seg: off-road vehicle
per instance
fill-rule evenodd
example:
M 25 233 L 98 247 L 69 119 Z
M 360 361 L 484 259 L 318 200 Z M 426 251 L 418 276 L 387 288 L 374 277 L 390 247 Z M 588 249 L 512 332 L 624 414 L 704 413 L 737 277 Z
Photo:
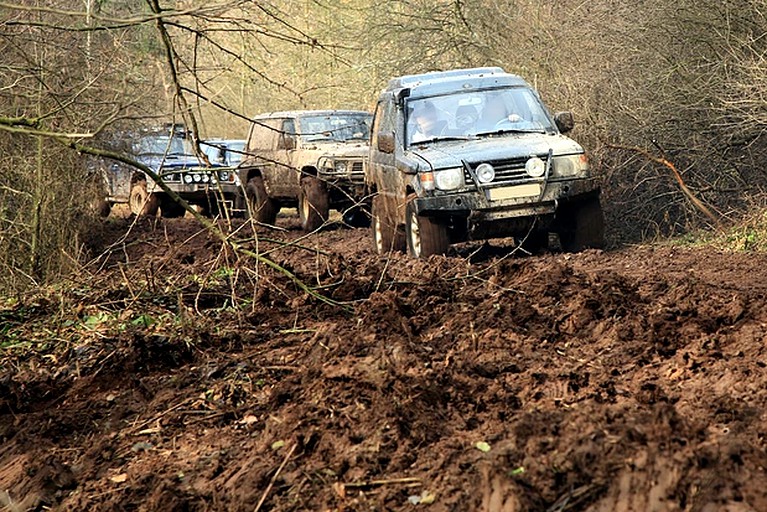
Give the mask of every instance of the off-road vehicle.
M 410 255 L 420 257 L 446 252 L 449 244 L 468 240 L 512 236 L 539 244 L 547 243 L 550 232 L 557 234 L 562 250 L 574 251 L 603 245 L 603 220 L 597 183 L 591 176 L 583 147 L 564 135 L 573 128 L 573 115 L 566 111 L 551 116 L 535 90 L 521 78 L 498 68 L 473 68 L 406 76 L 391 80 L 379 97 L 374 118 L 367 180 L 373 194 L 372 209 L 372 230 L 376 250 L 381 254 L 392 249 L 403 250 L 406 243 Z
M 232 208 L 240 186 L 236 171 L 217 162 L 206 161 L 201 155 L 195 155 L 187 133 L 182 125 L 173 125 L 170 130 L 144 134 L 133 144 L 133 153 L 136 159 L 150 168 L 159 175 L 165 185 L 189 203 L 198 207 L 206 215 L 215 215 L 221 210 L 221 206 Z M 164 217 L 176 217 L 184 215 L 184 209 L 142 172 L 137 172 L 132 176 L 129 200 L 131 211 L 138 215 L 155 215 L 159 206 L 160 214 Z
M 313 232 L 327 220 L 331 208 L 344 213 L 344 220 L 353 225 L 363 225 L 367 217 L 365 209 L 367 194 L 365 183 L 371 116 L 368 112 L 349 110 L 325 110 L 267 113 L 255 117 L 249 133 L 245 157 L 239 166 L 239 177 L 245 187 L 248 210 L 256 221 L 266 224 L 273 224 L 281 207 L 298 207 L 302 229 Z
M 125 133 L 117 145 L 119 150 L 129 153 L 135 160 L 145 165 L 158 174 L 167 186 L 190 204 L 198 206 L 203 213 L 211 215 L 218 213 L 223 200 L 231 208 L 240 187 L 235 169 L 221 162 L 209 161 L 195 155 L 183 125 L 175 124 L 156 129 Z M 137 215 L 156 215 L 158 210 L 163 217 L 178 217 L 184 215 L 184 209 L 174 201 L 151 179 L 143 171 L 119 162 L 100 165 L 106 187 L 106 203 L 110 206 L 116 203 L 128 203 L 132 212 Z

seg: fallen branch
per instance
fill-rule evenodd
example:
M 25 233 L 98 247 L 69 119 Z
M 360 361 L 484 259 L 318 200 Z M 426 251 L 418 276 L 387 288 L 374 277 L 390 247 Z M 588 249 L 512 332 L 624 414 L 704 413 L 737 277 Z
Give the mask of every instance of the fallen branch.
M 719 218 L 699 199 L 695 195 L 686 185 L 681 175 L 674 164 L 664 157 L 658 157 L 653 155 L 643 148 L 632 146 L 626 146 L 618 144 L 608 144 L 606 146 L 613 149 L 618 149 L 636 152 L 642 155 L 649 160 L 667 167 L 671 170 L 674 177 L 683 193 L 696 208 L 710 219 L 718 229 L 721 228 Z
M 367 482 L 355 482 L 342 484 L 344 488 L 366 488 L 397 484 L 407 484 L 408 487 L 419 486 L 421 485 L 421 479 L 417 477 L 405 477 L 403 478 L 388 479 L 365 481 Z

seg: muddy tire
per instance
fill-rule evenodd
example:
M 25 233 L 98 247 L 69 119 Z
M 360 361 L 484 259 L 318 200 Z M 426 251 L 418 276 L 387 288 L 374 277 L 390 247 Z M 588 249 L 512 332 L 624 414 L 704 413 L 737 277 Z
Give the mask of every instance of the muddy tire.
M 315 231 L 319 228 L 327 221 L 329 214 L 329 197 L 326 184 L 318 178 L 312 176 L 308 176 L 301 179 L 301 189 L 298 200 L 298 210 L 302 229 L 307 232 Z
M 147 191 L 147 183 L 145 180 L 141 180 L 134 183 L 131 188 L 129 198 L 129 204 L 132 213 L 138 216 L 156 216 L 159 205 L 159 201 L 156 194 L 149 194 Z
M 182 217 L 186 212 L 185 208 L 179 204 L 169 197 L 164 197 L 160 205 L 160 213 L 161 217 L 166 218 L 175 218 Z
M 559 225 L 558 233 L 562 250 L 566 252 L 576 252 L 591 248 L 604 248 L 604 218 L 600 203 L 599 197 L 595 196 L 563 206 L 558 213 Z
M 101 199 L 96 201 L 94 208 L 95 211 L 98 216 L 104 218 L 108 217 L 110 215 L 112 207 L 112 203 L 105 199 Z
M 548 231 L 542 231 L 533 231 L 526 235 L 520 238 L 520 247 L 525 251 L 534 254 L 548 249 L 548 241 L 549 235 Z
M 251 213 L 251 217 L 256 221 L 260 223 L 272 225 L 275 223 L 277 213 L 279 209 L 274 200 L 268 196 L 262 176 L 256 176 L 248 180 L 246 187 L 246 196 L 248 205 L 248 209 Z
M 396 223 L 387 217 L 385 209 L 383 207 L 383 198 L 379 196 L 373 197 L 371 212 L 371 227 L 374 249 L 378 255 L 383 255 L 393 251 L 403 251 L 405 248 L 405 240 L 403 234 L 396 228 Z
M 423 216 L 419 216 L 416 212 L 412 201 L 409 201 L 406 208 L 406 236 L 409 256 L 416 258 L 425 258 L 431 255 L 438 254 L 444 254 L 447 250 L 449 246 L 449 239 L 447 225 L 434 222 L 431 218 Z
M 371 214 L 369 208 L 362 206 L 354 207 L 343 213 L 343 222 L 348 226 L 354 228 L 366 228 L 371 226 Z

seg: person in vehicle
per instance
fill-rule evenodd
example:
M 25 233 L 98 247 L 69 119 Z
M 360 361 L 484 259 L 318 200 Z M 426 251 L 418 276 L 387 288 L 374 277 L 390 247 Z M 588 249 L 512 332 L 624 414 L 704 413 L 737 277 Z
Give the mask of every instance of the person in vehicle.
M 411 119 L 415 120 L 413 126 L 414 130 L 411 137 L 411 143 L 415 143 L 431 139 L 442 134 L 447 126 L 447 122 L 441 119 L 433 103 L 426 101 L 416 105 L 411 115 Z

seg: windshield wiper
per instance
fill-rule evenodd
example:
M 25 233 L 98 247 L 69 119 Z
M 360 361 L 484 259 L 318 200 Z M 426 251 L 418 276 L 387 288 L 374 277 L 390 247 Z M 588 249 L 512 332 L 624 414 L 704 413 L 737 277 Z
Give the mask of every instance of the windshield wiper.
M 542 129 L 523 129 L 507 128 L 502 129 L 494 130 L 491 131 L 477 133 L 477 136 L 495 135 L 499 135 L 507 133 L 537 133 L 542 134 L 547 133 Z
M 459 136 L 439 136 L 423 140 L 416 141 L 410 143 L 411 146 L 424 144 L 425 143 L 447 141 L 463 141 L 476 140 L 477 136 Z

